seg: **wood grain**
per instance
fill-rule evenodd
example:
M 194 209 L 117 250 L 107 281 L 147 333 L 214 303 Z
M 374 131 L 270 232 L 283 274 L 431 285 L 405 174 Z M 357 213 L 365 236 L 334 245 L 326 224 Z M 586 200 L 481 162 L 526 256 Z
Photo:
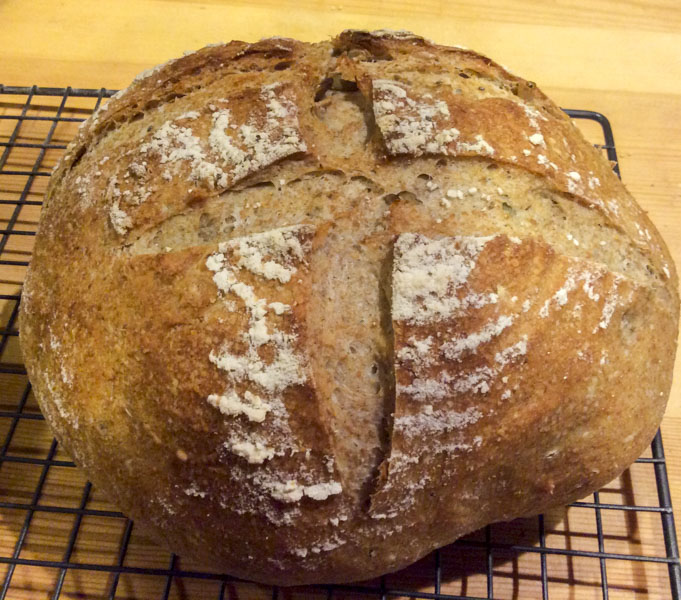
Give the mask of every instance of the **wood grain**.
M 211 42 L 234 39 L 255 40 L 275 33 L 315 42 L 348 27 L 410 29 L 442 43 L 468 46 L 491 56 L 525 77 L 534 80 L 563 107 L 603 111 L 613 125 L 624 181 L 662 232 L 678 266 L 681 262 L 681 4 L 676 0 L 457 1 L 281 0 L 127 0 L 91 2 L 39 0 L 29 3 L 7 0 L 0 3 L 3 43 L 0 49 L 0 82 L 9 85 L 29 85 L 122 88 L 140 70 Z M 607 551 L 664 555 L 658 514 L 603 511 Z M 601 598 L 600 565 L 597 559 L 548 557 L 550 598 Z M 613 560 L 606 563 L 612 598 L 668 598 L 666 566 Z M 541 598 L 537 553 L 495 555 L 495 598 Z M 486 596 L 485 551 L 452 547 L 443 553 L 443 592 Z M 124 520 L 107 517 L 86 517 L 82 524 L 72 561 L 114 565 Z M 556 547 L 598 550 L 593 509 L 571 509 L 547 515 L 547 543 Z M 38 511 L 34 516 L 22 558 L 61 558 L 76 516 Z M 673 501 L 681 509 L 681 361 L 677 358 L 674 385 L 663 429 Z M 649 465 L 637 465 L 601 493 L 601 501 L 657 505 L 657 496 Z M 72 467 L 51 467 L 40 504 L 77 507 L 81 499 L 84 477 Z M 0 463 L 0 497 L 1 501 L 30 502 L 42 466 Z M 10 598 L 46 598 L 55 587 L 60 570 L 20 565 L 13 574 Z M 115 580 L 109 572 L 67 571 L 62 598 L 105 598 Z M 12 455 L 45 458 L 51 438 L 43 421 L 20 421 L 9 449 Z M 117 598 L 160 598 L 167 583 L 165 577 L 123 574 L 117 584 Z M 134 529 L 126 565 L 167 567 L 171 558 Z M 389 584 L 407 589 L 432 591 L 432 557 L 389 579 Z M 26 515 L 25 509 L 0 509 L 0 557 L 11 553 Z M 13 199 L 25 191 L 27 199 L 41 199 L 47 179 L 38 177 L 24 190 L 25 178 L 2 176 L 0 199 Z M 171 583 L 172 598 L 218 597 L 219 582 L 185 579 Z M 535 519 L 493 526 L 493 536 L 538 545 Z M 23 375 L 4 375 L 0 381 L 0 410 L 14 410 L 26 383 Z M 0 269 L 0 293 L 15 293 L 23 280 L 24 267 L 3 265 Z M 1 257 L 25 261 L 32 249 L 32 238 L 13 236 Z M 270 591 L 250 584 L 229 584 L 227 598 L 268 598 Z M 36 153 L 21 150 L 11 153 L 12 168 L 31 169 Z M 24 206 L 18 224 L 27 231 L 36 227 L 38 208 Z M 3 362 L 20 363 L 20 348 L 13 338 L 0 358 Z M 325 598 L 326 591 L 288 590 L 282 598 Z M 21 130 L 27 141 L 40 142 L 46 131 L 34 123 Z M 106 510 L 113 508 L 93 490 L 88 506 Z M 66 144 L 73 130 L 61 125 L 55 133 L 56 142 Z M 94 102 L 88 100 L 74 105 L 72 116 L 87 114 Z M 0 301 L 3 327 L 13 307 L 12 301 Z M 48 150 L 42 165 L 49 169 L 57 159 L 60 151 Z M 12 207 L 0 204 L 0 224 L 7 223 Z M 0 441 L 5 439 L 11 419 L 1 418 Z M 0 121 L 0 140 L 6 140 L 8 123 Z M 45 100 L 45 113 L 53 111 L 57 100 Z M 30 398 L 27 411 L 37 410 Z M 336 594 L 335 599 L 361 596 Z M 484 541 L 484 532 L 472 537 Z M 0 565 L 0 578 L 8 569 Z

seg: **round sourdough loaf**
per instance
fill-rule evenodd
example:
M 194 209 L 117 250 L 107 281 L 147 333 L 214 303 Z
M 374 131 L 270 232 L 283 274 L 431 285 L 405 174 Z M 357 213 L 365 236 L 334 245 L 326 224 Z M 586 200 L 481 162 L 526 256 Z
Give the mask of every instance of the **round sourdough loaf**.
M 599 152 L 537 87 L 473 51 L 436 45 L 408 32 L 344 32 L 332 41 L 310 44 L 284 38 L 210 46 L 144 73 L 86 121 L 52 176 L 21 305 L 21 341 L 35 394 L 60 443 L 122 510 L 177 552 L 240 577 L 280 584 L 358 580 L 395 570 L 479 527 L 573 501 L 605 484 L 629 465 L 649 443 L 660 422 L 670 389 L 678 319 L 677 276 L 664 241 Z

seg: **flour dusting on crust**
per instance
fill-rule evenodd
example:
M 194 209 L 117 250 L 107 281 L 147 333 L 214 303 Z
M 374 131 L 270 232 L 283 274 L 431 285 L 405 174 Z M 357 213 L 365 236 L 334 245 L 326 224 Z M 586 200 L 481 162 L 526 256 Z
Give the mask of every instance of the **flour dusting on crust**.
M 323 501 L 333 495 L 340 494 L 342 491 L 341 483 L 334 481 L 309 485 L 302 485 L 296 480 L 289 480 L 284 482 L 271 482 L 266 486 L 273 498 L 285 503 L 291 503 L 300 501 L 304 496 L 319 501 Z
M 422 97 L 417 100 L 409 96 L 403 84 L 394 81 L 377 79 L 373 81 L 373 105 L 376 122 L 383 135 L 388 151 L 393 154 L 406 154 L 421 155 L 425 153 L 445 153 L 448 145 L 459 137 L 459 131 L 453 127 L 442 127 L 442 122 L 450 117 L 449 109 L 445 101 Z
M 299 238 L 308 229 L 304 226 L 281 229 L 236 239 L 220 245 L 220 251 L 209 256 L 206 261 L 207 268 L 214 272 L 213 280 L 224 297 L 231 295 L 241 299 L 249 315 L 249 326 L 242 339 L 249 345 L 246 353 L 233 353 L 227 348 L 211 352 L 210 359 L 216 366 L 225 372 L 230 380 L 236 383 L 246 381 L 256 384 L 262 393 L 267 396 L 278 393 L 290 386 L 304 383 L 307 378 L 305 371 L 305 359 L 294 350 L 296 337 L 295 333 L 285 333 L 268 322 L 268 299 L 257 297 L 254 287 L 241 281 L 238 276 L 239 267 L 244 268 L 265 278 L 289 281 L 292 274 L 296 272 L 295 262 L 299 262 L 303 256 L 303 246 Z M 268 363 L 261 358 L 258 349 L 266 345 L 272 348 L 273 358 Z M 240 400 L 238 405 L 241 411 L 254 410 Z M 229 254 L 238 256 L 235 269 L 229 259 Z
M 284 404 L 282 395 L 288 387 L 305 384 L 308 379 L 306 358 L 297 350 L 297 335 L 289 324 L 293 323 L 289 305 L 272 298 L 259 297 L 255 285 L 247 283 L 241 275 L 245 271 L 262 280 L 282 285 L 289 283 L 305 260 L 313 230 L 310 226 L 300 225 L 251 234 L 219 244 L 218 251 L 208 256 L 205 263 L 213 278 L 226 308 L 231 311 L 244 310 L 229 304 L 235 298 L 241 301 L 249 316 L 247 328 L 240 338 L 210 353 L 209 360 L 225 374 L 229 386 L 223 393 L 210 395 L 206 400 L 228 417 L 247 419 L 233 423 L 232 432 L 224 444 L 225 450 L 243 459 L 250 465 L 262 465 L 276 457 L 306 451 L 289 427 L 289 416 Z M 251 479 L 274 500 L 285 503 L 298 502 L 304 497 L 320 501 L 343 491 L 338 482 L 301 483 L 298 477 L 278 482 L 264 472 Z M 268 424 L 266 428 L 254 429 L 241 426 L 245 422 Z M 232 343 L 238 344 L 239 351 L 231 350 Z M 263 358 L 263 348 L 269 359 Z M 277 319 L 269 318 L 273 312 Z
M 111 225 L 120 236 L 125 235 L 135 224 L 134 214 L 122 205 L 136 206 L 144 202 L 156 191 L 145 186 L 150 164 L 155 163 L 163 167 L 162 176 L 168 183 L 179 177 L 190 193 L 192 184 L 220 190 L 284 158 L 308 151 L 300 131 L 298 119 L 298 107 L 289 85 L 278 82 L 248 90 L 251 97 L 251 109 L 244 118 L 235 118 L 235 106 L 243 106 L 243 98 L 222 98 L 198 110 L 187 111 L 164 122 L 138 148 L 134 159 L 126 173 L 113 176 L 109 191 Z M 123 176 L 129 179 L 127 189 L 122 190 L 117 187 L 123 183 Z
M 450 318 L 470 306 L 480 306 L 498 301 L 495 294 L 471 294 L 460 298 L 456 292 L 464 285 L 475 266 L 477 257 L 485 246 L 494 237 L 458 237 L 433 240 L 419 234 L 406 233 L 398 236 L 394 246 L 395 256 L 393 271 L 393 295 L 392 316 L 394 320 L 404 320 L 411 323 L 435 322 Z

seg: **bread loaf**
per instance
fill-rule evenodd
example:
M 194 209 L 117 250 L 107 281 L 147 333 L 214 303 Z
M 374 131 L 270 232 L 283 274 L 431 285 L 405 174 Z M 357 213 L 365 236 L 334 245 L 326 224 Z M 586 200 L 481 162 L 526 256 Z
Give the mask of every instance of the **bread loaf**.
M 146 72 L 86 121 L 51 178 L 21 305 L 21 342 L 36 397 L 56 436 L 98 488 L 170 549 L 239 577 L 280 584 L 347 582 L 393 571 L 487 523 L 533 514 L 577 499 L 611 481 L 641 453 L 660 423 L 670 389 L 679 313 L 676 271 L 661 236 L 601 155 L 540 89 L 473 51 L 437 45 L 410 33 L 345 31 L 332 41 L 313 44 L 282 38 L 209 46 Z

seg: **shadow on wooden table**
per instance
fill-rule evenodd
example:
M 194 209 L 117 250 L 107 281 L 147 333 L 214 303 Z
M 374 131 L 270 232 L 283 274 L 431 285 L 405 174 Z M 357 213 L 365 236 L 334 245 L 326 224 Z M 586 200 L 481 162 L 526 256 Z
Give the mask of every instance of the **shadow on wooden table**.
M 440 593 L 456 596 L 488 597 L 488 568 L 492 570 L 493 598 L 542 598 L 542 554 L 536 551 L 541 544 L 537 518 L 525 518 L 498 524 L 471 534 L 440 551 Z M 545 565 L 551 598 L 602 598 L 601 565 L 598 557 L 560 555 L 560 551 L 599 552 L 599 537 L 593 508 L 570 507 L 550 510 L 544 517 L 545 545 L 558 553 L 546 555 Z M 269 600 L 274 597 L 271 588 L 246 582 L 221 582 L 188 577 L 170 577 L 149 573 L 124 573 L 118 577 L 110 572 L 69 568 L 65 573 L 61 598 L 107 598 L 115 581 L 117 598 L 136 598 L 163 597 L 167 585 L 173 599 L 222 598 L 233 600 Z M 114 566 L 117 562 L 125 521 L 107 516 L 84 515 L 70 557 L 65 555 L 75 522 L 75 514 L 35 511 L 19 558 L 37 560 Z M 602 546 L 605 551 L 634 554 L 651 554 L 651 527 L 639 521 L 640 513 L 602 510 Z M 651 571 L 651 564 L 622 560 L 607 561 L 608 589 L 636 598 L 663 598 L 663 574 Z M 438 566 L 434 552 L 408 568 L 385 577 L 384 584 L 390 598 L 405 598 L 434 593 Z M 76 469 L 52 466 L 44 485 L 39 505 L 77 508 L 86 478 Z M 31 505 L 42 467 L 9 462 L 0 467 L 0 500 Z M 381 598 L 381 580 L 330 588 L 320 587 L 281 588 L 278 593 L 279 600 L 294 600 L 331 598 L 338 600 Z M 14 572 L 10 589 L 24 591 L 26 598 L 43 598 L 55 589 L 62 570 L 53 567 L 20 565 Z M 126 566 L 164 570 L 171 564 L 170 554 L 134 528 L 124 561 Z M 0 508 L 0 551 L 4 557 L 12 556 L 27 514 L 25 510 Z M 31 430 L 17 431 L 12 446 L 18 454 L 37 456 L 29 447 L 49 445 L 50 433 Z M 600 492 L 612 502 L 619 495 L 622 503 L 634 504 L 635 496 L 632 474 L 628 472 Z M 174 566 L 185 571 L 203 571 L 202 566 L 179 558 Z M 101 510 L 107 508 L 105 499 L 93 492 L 92 505 Z M 520 552 L 511 546 L 535 549 Z

